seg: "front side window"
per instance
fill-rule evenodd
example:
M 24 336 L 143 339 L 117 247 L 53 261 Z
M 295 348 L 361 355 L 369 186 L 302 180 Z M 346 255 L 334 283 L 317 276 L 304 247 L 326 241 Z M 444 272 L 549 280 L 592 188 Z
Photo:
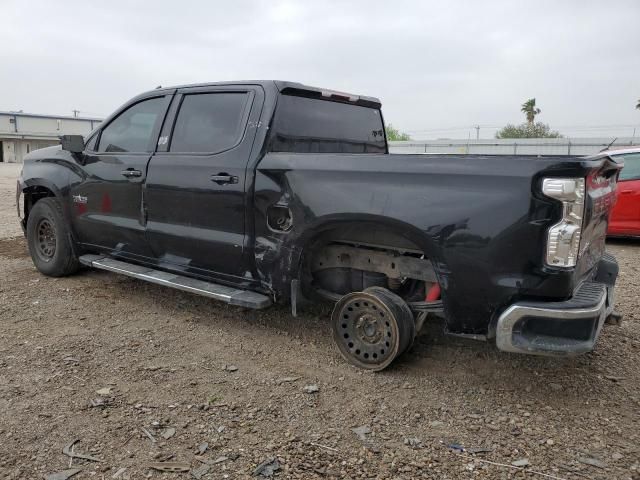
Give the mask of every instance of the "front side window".
M 138 102 L 126 110 L 104 128 L 100 137 L 98 152 L 149 152 L 152 144 L 151 138 L 155 125 L 164 111 L 165 100 L 163 96 Z
M 95 151 L 96 144 L 98 136 L 99 135 L 93 135 L 87 142 L 86 140 L 85 149 L 87 151 Z
M 619 180 L 640 180 L 640 153 L 634 153 L 622 155 L 624 159 L 624 166 L 620 173 Z
M 169 151 L 185 153 L 217 153 L 233 147 L 240 141 L 245 125 L 245 113 L 249 96 L 246 92 L 234 93 L 225 92 L 221 93 L 202 93 L 185 95 L 176 120 Z

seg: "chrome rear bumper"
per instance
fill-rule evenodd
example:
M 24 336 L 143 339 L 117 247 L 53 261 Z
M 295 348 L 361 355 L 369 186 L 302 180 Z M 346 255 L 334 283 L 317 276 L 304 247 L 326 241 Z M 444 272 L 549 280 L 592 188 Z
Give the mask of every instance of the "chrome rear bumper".
M 564 302 L 536 302 L 516 303 L 505 310 L 497 321 L 496 342 L 499 349 L 504 351 L 531 354 L 559 356 L 574 355 L 591 351 L 594 347 L 606 318 L 613 310 L 613 288 L 600 283 L 585 283 L 571 300 Z
M 583 283 L 569 300 L 557 302 L 531 301 L 518 302 L 510 306 L 499 316 L 496 327 L 496 346 L 503 351 L 552 356 L 566 356 L 575 355 L 593 350 L 606 319 L 614 310 L 614 288 L 618 273 L 618 266 L 616 258 L 606 252 L 598 264 L 592 280 Z

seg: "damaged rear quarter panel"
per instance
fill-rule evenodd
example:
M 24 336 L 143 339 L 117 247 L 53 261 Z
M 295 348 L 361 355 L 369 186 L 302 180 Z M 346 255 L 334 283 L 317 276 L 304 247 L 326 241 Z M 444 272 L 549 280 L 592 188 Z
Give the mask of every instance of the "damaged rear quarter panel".
M 532 292 L 537 295 L 563 297 L 570 295 L 573 286 L 569 273 L 544 271 L 542 260 L 546 228 L 557 213 L 558 206 L 551 201 L 531 194 L 534 180 L 543 170 L 557 168 L 559 159 L 551 157 L 390 155 L 386 154 L 306 154 L 268 153 L 257 166 L 255 186 L 255 250 L 256 270 L 261 281 L 274 290 L 279 298 L 287 298 L 290 280 L 296 277 L 300 257 L 306 243 L 318 232 L 332 225 L 357 221 L 372 222 L 393 230 L 418 245 L 432 262 L 441 284 L 448 330 L 462 333 L 486 333 L 491 318 L 497 311 L 519 296 Z M 274 204 L 286 206 L 292 211 L 293 225 L 289 232 L 274 231 L 266 225 L 266 211 Z

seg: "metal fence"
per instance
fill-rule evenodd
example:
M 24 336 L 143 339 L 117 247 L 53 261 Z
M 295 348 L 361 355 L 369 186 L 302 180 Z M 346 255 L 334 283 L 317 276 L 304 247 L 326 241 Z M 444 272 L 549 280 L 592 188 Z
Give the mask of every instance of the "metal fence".
M 570 138 L 548 139 L 525 139 L 457 140 L 436 140 L 389 142 L 390 153 L 420 154 L 431 153 L 470 154 L 507 155 L 591 155 L 599 152 L 611 144 L 614 138 Z M 640 145 L 640 138 L 634 137 L 619 137 L 613 144 L 612 148 L 618 148 L 626 146 Z

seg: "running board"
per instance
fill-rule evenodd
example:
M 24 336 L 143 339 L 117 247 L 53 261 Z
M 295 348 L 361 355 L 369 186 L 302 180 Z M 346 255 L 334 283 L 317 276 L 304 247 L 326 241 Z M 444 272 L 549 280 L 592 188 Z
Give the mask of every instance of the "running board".
M 232 305 L 256 309 L 262 309 L 271 306 L 272 302 L 268 296 L 255 292 L 221 285 L 154 269 L 118 260 L 101 255 L 86 254 L 79 257 L 79 261 L 84 265 L 125 275 L 142 280 L 219 300 Z

